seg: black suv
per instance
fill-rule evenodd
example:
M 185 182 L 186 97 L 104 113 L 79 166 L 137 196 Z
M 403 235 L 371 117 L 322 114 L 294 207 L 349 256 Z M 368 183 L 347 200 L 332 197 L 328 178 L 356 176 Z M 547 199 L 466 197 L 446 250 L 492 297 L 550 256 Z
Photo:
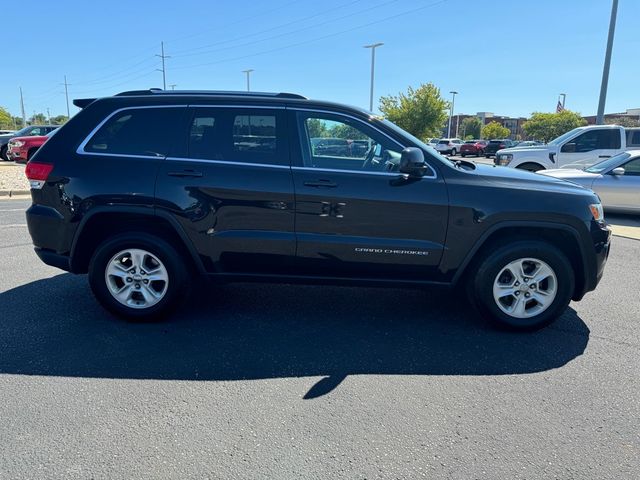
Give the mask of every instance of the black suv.
M 495 156 L 498 150 L 508 148 L 515 146 L 515 142 L 511 140 L 507 139 L 498 139 L 494 140 L 490 140 L 486 146 L 484 153 L 486 158 L 490 158 L 491 156 Z
M 27 167 L 33 202 L 26 215 L 37 255 L 46 263 L 74 273 L 87 273 L 94 295 L 110 311 L 133 320 L 150 320 L 165 314 L 183 298 L 186 285 L 202 273 L 220 281 L 244 280 L 409 286 L 437 284 L 468 292 L 475 306 L 486 316 L 512 328 L 531 329 L 547 324 L 599 283 L 609 250 L 610 232 L 604 222 L 599 198 L 592 192 L 574 184 L 520 170 L 450 160 L 391 123 L 362 110 L 328 102 L 312 101 L 296 94 L 148 91 L 125 92 L 110 98 L 75 100 L 81 110 L 33 156 Z M 313 148 L 314 139 L 324 137 L 369 145 L 365 153 L 341 149 L 323 152 Z

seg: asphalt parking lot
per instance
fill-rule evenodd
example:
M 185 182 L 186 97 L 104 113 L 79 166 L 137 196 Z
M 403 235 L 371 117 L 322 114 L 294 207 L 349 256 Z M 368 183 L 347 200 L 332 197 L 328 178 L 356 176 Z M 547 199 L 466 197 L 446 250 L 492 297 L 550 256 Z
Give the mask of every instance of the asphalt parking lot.
M 572 306 L 556 324 L 534 334 L 496 332 L 460 300 L 460 292 L 241 284 L 198 289 L 170 323 L 129 325 L 105 313 L 92 298 L 84 276 L 74 276 L 43 265 L 33 253 L 24 218 L 27 200 L 0 200 L 0 478 L 328 478 L 636 479 L 640 468 L 640 303 L 638 283 L 640 241 L 617 237 L 600 288 Z

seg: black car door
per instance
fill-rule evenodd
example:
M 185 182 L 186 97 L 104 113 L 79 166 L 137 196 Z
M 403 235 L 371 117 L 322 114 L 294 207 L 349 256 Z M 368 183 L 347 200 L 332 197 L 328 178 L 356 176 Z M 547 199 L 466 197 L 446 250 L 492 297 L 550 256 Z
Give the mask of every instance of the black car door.
M 431 167 L 422 179 L 409 179 L 397 171 L 403 145 L 386 134 L 376 125 L 341 113 L 291 109 L 289 115 L 297 137 L 292 149 L 294 164 L 292 168 L 296 195 L 296 207 L 297 265 L 299 273 L 307 275 L 409 280 L 427 280 L 435 278 L 444 247 L 448 213 L 448 202 L 446 185 L 435 169 Z M 354 147 L 349 151 L 326 153 L 314 146 L 323 143 L 314 139 L 323 138 L 341 138 Z
M 190 106 L 184 128 L 183 141 L 163 163 L 158 176 L 156 194 L 158 209 L 174 216 L 190 238 L 208 270 L 217 273 L 245 274 L 286 273 L 295 259 L 294 198 L 284 109 L 260 107 L 221 107 L 209 106 Z

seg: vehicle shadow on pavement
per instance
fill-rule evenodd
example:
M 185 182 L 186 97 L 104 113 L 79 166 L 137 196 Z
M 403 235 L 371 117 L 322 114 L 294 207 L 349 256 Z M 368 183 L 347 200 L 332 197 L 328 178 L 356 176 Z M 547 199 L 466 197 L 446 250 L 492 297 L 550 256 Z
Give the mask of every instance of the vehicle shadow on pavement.
M 130 324 L 117 319 L 103 310 L 92 297 L 85 276 L 62 275 L 37 281 L 0 293 L 0 374 L 136 379 L 192 380 L 196 381 L 262 379 L 289 377 L 324 376 L 303 398 L 315 398 L 330 392 L 348 375 L 361 374 L 426 375 L 483 375 L 526 374 L 561 367 L 583 353 L 589 340 L 589 329 L 571 308 L 552 326 L 537 332 L 523 334 L 499 331 L 481 321 L 478 316 L 455 292 L 368 288 L 243 284 L 215 286 L 192 297 L 167 322 L 152 324 Z

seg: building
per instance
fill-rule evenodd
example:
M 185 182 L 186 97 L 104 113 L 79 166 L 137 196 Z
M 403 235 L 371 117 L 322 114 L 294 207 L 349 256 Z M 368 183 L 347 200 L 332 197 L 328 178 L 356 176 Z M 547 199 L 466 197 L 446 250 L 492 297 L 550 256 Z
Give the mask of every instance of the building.
M 496 121 L 510 130 L 511 134 L 509 138 L 514 140 L 519 139 L 525 139 L 526 135 L 522 128 L 523 123 L 528 119 L 524 117 L 512 117 L 496 115 L 491 112 L 478 112 L 474 115 L 462 114 L 453 115 L 451 125 L 451 136 L 454 137 L 464 138 L 466 136 L 465 132 L 461 131 L 461 126 L 464 119 L 472 117 L 476 117 L 480 119 L 483 125 L 485 125 L 493 121 Z M 442 133 L 445 138 L 447 135 L 448 125 L 448 119 Z
M 624 112 L 604 114 L 604 119 L 605 123 L 615 123 L 621 119 L 629 120 L 634 121 L 640 121 L 640 108 L 636 108 L 632 109 L 628 109 Z M 593 115 L 591 116 L 585 116 L 583 117 L 587 122 L 588 125 L 595 125 L 597 116 Z

